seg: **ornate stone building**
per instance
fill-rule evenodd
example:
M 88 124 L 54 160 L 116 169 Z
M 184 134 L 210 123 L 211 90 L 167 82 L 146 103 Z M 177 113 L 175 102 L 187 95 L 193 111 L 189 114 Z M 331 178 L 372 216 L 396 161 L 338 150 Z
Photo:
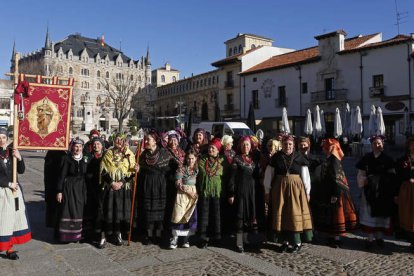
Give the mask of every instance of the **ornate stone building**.
M 130 117 L 145 118 L 150 116 L 149 102 L 151 81 L 151 63 L 148 49 L 145 57 L 135 60 L 125 55 L 121 50 L 104 43 L 103 37 L 95 39 L 84 37 L 79 34 L 72 34 L 60 41 L 52 42 L 47 31 L 45 44 L 42 49 L 22 56 L 19 63 L 19 72 L 29 74 L 39 74 L 53 76 L 73 77 L 75 81 L 73 97 L 72 128 L 77 131 L 88 131 L 94 128 L 109 131 L 118 128 L 118 121 L 115 114 L 115 109 L 105 90 L 107 82 L 126 79 L 136 82 L 135 98 L 139 100 L 131 113 L 122 123 L 126 125 Z M 13 57 L 10 71 L 14 71 L 15 62 Z

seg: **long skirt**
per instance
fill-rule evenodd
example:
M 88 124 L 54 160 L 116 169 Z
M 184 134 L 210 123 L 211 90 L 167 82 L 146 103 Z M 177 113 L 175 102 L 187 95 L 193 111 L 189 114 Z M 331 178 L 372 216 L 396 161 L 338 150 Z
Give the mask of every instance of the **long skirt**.
M 59 233 L 59 240 L 63 242 L 70 242 L 77 241 L 81 240 L 82 236 L 83 213 L 86 200 L 86 186 L 83 177 L 78 177 L 71 177 L 66 179 L 65 182 L 63 192 L 63 199 L 60 205 Z
M 162 227 L 162 223 L 164 219 L 166 204 L 166 179 L 163 173 L 148 173 L 144 175 L 141 175 L 141 179 L 139 192 L 140 202 L 138 202 L 138 205 L 141 210 L 138 210 L 142 215 L 144 229 L 148 229 L 156 224 L 158 225 L 157 228 Z
M 20 187 L 17 191 L 18 201 L 18 210 L 16 210 L 15 199 L 13 195 L 12 190 L 8 188 L 0 188 L 0 251 L 4 251 L 7 250 L 16 244 L 22 244 L 26 243 L 31 240 L 31 231 L 28 222 L 24 200 Z
M 204 240 L 208 240 L 208 236 L 211 236 L 215 239 L 221 239 L 221 229 L 220 202 L 220 198 L 214 197 L 205 197 L 201 194 L 198 203 L 199 212 L 198 213 L 199 218 L 198 223 L 198 230 L 200 239 Z
M 172 230 L 174 236 L 186 236 L 194 234 L 197 228 L 197 211 L 196 207 L 197 203 L 197 198 L 193 199 L 185 193 L 181 191 L 177 191 L 177 193 L 171 220 L 172 224 Z M 185 186 L 193 192 L 197 191 L 195 186 Z
M 349 191 L 341 191 L 341 194 L 336 203 L 332 204 L 329 202 L 316 202 L 314 205 L 314 211 L 313 216 L 315 224 L 315 227 L 318 231 L 335 235 L 344 235 L 347 231 L 355 229 L 357 224 L 357 217 L 353 203 L 351 199 Z
M 404 181 L 400 188 L 398 200 L 399 212 L 400 228 L 404 231 L 404 235 L 408 238 L 410 242 L 414 242 L 414 185 L 408 181 Z
M 277 174 L 275 182 L 271 190 L 272 218 L 271 222 L 274 230 L 277 232 L 287 231 L 292 232 L 302 232 L 306 230 L 312 230 L 312 222 L 307 199 L 303 183 L 299 175 L 291 175 L 285 176 Z
M 371 214 L 371 207 L 368 203 L 365 196 L 365 193 L 362 193 L 361 200 L 359 215 L 359 221 L 362 226 L 362 230 L 365 232 L 371 233 L 377 231 L 379 231 L 389 233 L 390 231 L 391 222 L 391 218 L 389 217 L 373 217 Z
M 110 189 L 110 188 L 104 191 L 103 200 L 103 214 L 104 220 L 106 227 L 106 233 L 109 235 L 115 232 L 120 232 L 120 223 L 129 223 L 131 211 L 131 190 L 124 187 L 116 191 Z

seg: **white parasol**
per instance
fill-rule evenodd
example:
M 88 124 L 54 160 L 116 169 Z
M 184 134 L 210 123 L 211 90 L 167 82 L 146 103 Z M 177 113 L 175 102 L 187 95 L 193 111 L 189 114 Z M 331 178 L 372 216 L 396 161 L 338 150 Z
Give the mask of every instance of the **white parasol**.
M 377 121 L 376 110 L 374 105 L 372 105 L 370 111 L 370 115 L 368 125 L 368 137 L 375 135 L 376 135 L 377 125 Z
M 290 134 L 290 129 L 287 113 L 287 111 L 285 107 L 283 107 L 282 116 L 281 132 L 283 132 L 285 134 Z
M 385 135 L 385 125 L 383 117 L 382 110 L 379 106 L 377 109 L 377 129 L 376 134 L 379 135 Z
M 339 108 L 336 108 L 335 112 L 334 125 L 334 133 L 333 133 L 335 138 L 342 136 L 343 132 L 341 120 Z
M 353 134 L 356 135 L 361 135 L 363 131 L 363 125 L 361 113 L 359 106 L 357 106 L 355 110 L 354 120 L 353 125 Z
M 315 137 L 319 137 L 322 129 L 321 122 L 320 108 L 317 104 L 314 111 L 314 126 L 313 124 L 314 135 Z
M 311 114 L 310 108 L 309 110 L 308 108 L 305 121 L 304 132 L 305 134 L 310 135 L 312 134 L 313 130 Z
M 345 136 L 349 136 L 351 133 L 351 112 L 349 103 L 346 103 L 345 110 L 344 109 L 343 126 L 343 133 Z

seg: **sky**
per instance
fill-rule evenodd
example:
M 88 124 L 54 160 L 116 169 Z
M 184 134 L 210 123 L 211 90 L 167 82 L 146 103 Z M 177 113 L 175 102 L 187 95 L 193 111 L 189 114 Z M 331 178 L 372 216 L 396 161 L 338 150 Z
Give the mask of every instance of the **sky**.
M 14 40 L 17 52 L 26 53 L 41 49 L 44 45 L 46 30 L 48 26 L 51 40 L 56 42 L 62 40 L 70 34 L 79 33 L 83 36 L 94 38 L 105 36 L 105 43 L 117 48 L 121 47 L 124 54 L 136 60 L 145 54 L 149 45 L 152 69 L 162 67 L 167 61 L 174 68 L 181 71 L 181 78 L 213 70 L 211 63 L 225 57 L 225 41 L 234 37 L 239 33 L 249 33 L 272 38 L 274 46 L 299 49 L 317 45 L 314 36 L 344 28 L 349 37 L 361 34 L 365 35 L 380 32 L 386 40 L 398 34 L 396 10 L 396 2 L 401 19 L 400 34 L 414 33 L 414 0 L 292 0 L 288 1 L 272 0 L 258 0 L 254 1 L 242 0 L 151 0 L 82 0 L 59 1 L 53 0 L 15 0 L 0 2 L 0 78 L 5 78 L 4 74 L 9 71 L 11 54 Z

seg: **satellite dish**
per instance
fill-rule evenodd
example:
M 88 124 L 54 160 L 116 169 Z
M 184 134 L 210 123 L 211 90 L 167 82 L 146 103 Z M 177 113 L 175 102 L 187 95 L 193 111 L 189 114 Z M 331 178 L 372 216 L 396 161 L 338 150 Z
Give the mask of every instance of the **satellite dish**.
M 261 140 L 263 140 L 264 136 L 264 132 L 260 129 L 258 129 L 256 133 L 256 137 Z

